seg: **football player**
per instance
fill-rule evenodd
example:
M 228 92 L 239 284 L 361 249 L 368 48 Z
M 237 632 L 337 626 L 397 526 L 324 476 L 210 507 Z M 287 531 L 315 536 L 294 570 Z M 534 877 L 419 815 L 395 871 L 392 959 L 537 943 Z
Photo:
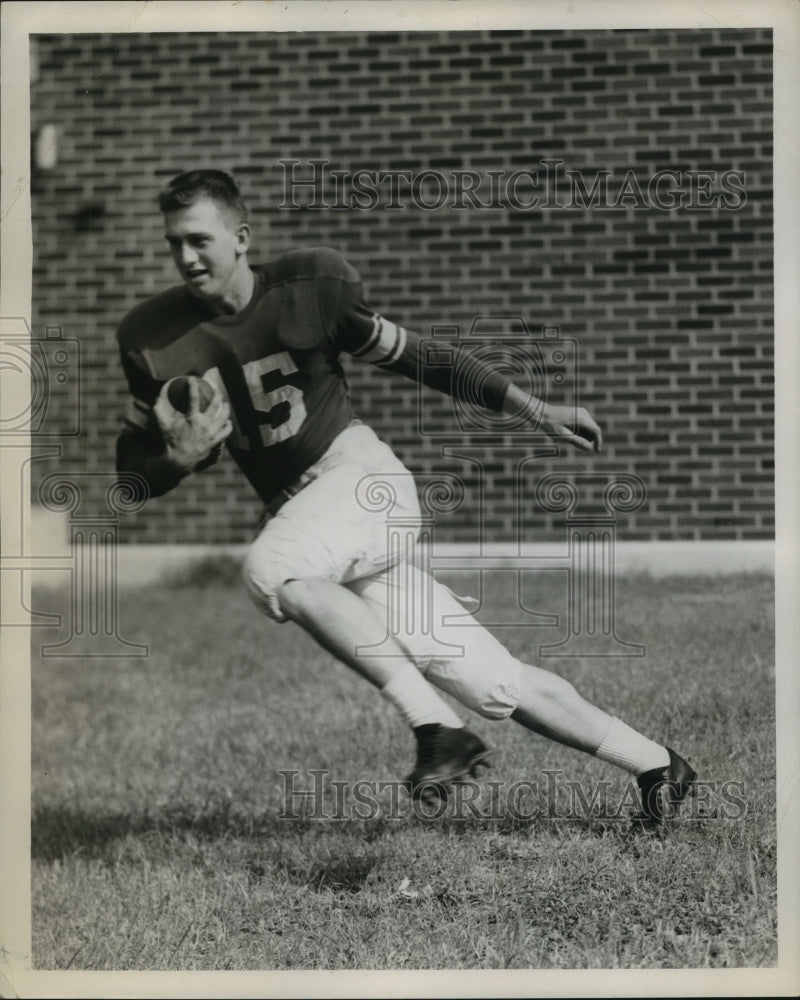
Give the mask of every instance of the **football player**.
M 512 719 L 530 729 L 636 774 L 642 797 L 642 820 L 658 822 L 687 794 L 696 774 L 682 757 L 586 701 L 569 682 L 546 670 L 520 662 L 468 614 L 448 589 L 389 549 L 385 513 L 376 513 L 364 499 L 364 483 L 375 482 L 391 490 L 392 515 L 412 523 L 421 517 L 413 477 L 387 445 L 355 415 L 340 361 L 341 352 L 497 411 L 530 414 L 530 422 L 559 442 L 586 452 L 602 448 L 602 431 L 587 410 L 551 404 L 528 395 L 499 373 L 466 356 L 455 358 L 456 372 L 421 364 L 419 336 L 373 311 L 364 301 L 360 277 L 335 249 L 296 250 L 257 267 L 249 263 L 250 230 L 246 208 L 233 178 L 218 170 L 195 170 L 176 176 L 159 196 L 166 240 L 183 283 L 137 305 L 121 322 L 117 338 L 132 400 L 118 443 L 118 470 L 140 474 L 157 497 L 214 461 L 223 442 L 265 505 L 264 523 L 244 562 L 246 587 L 261 611 L 278 622 L 293 621 L 310 633 L 323 647 L 379 688 L 415 731 L 418 758 L 408 780 L 412 795 L 447 794 L 447 788 L 484 764 L 489 750 L 435 690 L 441 689 L 487 719 Z M 177 411 L 169 401 L 167 385 L 174 377 L 199 376 L 216 390 L 204 411 L 193 381 L 188 414 Z M 424 600 L 433 627 L 420 628 L 421 614 L 397 613 Z M 386 634 L 389 617 L 400 625 Z

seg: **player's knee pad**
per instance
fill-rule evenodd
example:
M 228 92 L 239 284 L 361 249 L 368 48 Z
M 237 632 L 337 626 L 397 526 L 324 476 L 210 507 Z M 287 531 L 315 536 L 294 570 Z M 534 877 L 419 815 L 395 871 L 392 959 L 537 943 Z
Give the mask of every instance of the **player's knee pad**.
M 523 664 L 509 655 L 490 663 L 477 664 L 453 657 L 433 657 L 424 672 L 425 676 L 431 683 L 450 694 L 471 710 L 490 720 L 502 720 L 511 715 L 517 708 L 521 695 L 521 679 Z

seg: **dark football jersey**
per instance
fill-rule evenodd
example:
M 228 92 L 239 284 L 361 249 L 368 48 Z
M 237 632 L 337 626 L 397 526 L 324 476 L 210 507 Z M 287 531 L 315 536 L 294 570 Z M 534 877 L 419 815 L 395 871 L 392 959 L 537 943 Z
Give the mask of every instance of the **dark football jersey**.
M 172 288 L 134 308 L 121 323 L 118 334 L 122 362 L 133 399 L 118 444 L 118 469 L 143 474 L 155 496 L 172 487 L 179 479 L 155 475 L 153 459 L 164 452 L 164 445 L 152 408 L 165 382 L 178 375 L 199 375 L 215 385 L 230 402 L 233 431 L 225 444 L 263 501 L 268 502 L 322 456 L 335 438 L 355 416 L 339 358 L 342 351 L 452 393 L 454 384 L 472 400 L 500 411 L 508 382 L 497 373 L 474 370 L 462 361 L 458 379 L 438 368 L 427 372 L 420 359 L 420 336 L 381 317 L 364 304 L 359 274 L 334 250 L 319 248 L 288 253 L 271 263 L 254 267 L 255 287 L 250 303 L 236 315 L 218 315 L 182 285 Z

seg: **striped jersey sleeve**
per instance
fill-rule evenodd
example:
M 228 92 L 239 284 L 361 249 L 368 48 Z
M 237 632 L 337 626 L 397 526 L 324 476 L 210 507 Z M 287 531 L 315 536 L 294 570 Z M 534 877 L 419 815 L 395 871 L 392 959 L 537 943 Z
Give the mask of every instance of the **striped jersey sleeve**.
M 150 375 L 144 363 L 136 352 L 131 352 L 121 349 L 121 362 L 130 393 L 123 419 L 123 428 L 135 432 L 143 432 L 155 437 L 160 436 L 152 411 L 160 386 Z
M 142 401 L 136 398 L 131 397 L 128 402 L 123 421 L 126 427 L 146 431 L 149 429 L 151 409 Z
M 381 366 L 387 366 L 399 360 L 406 348 L 408 341 L 408 331 L 375 313 L 371 313 L 372 328 L 368 339 L 364 346 L 349 352 L 357 359 Z

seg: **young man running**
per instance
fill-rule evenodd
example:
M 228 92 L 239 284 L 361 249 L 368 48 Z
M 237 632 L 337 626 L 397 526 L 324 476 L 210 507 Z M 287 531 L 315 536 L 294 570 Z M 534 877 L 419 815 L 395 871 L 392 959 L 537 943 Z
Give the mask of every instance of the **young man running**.
M 378 687 L 411 726 L 417 739 L 417 762 L 408 780 L 412 795 L 447 794 L 448 786 L 474 773 L 489 751 L 434 689 L 439 688 L 488 719 L 511 718 L 531 730 L 623 768 L 638 776 L 644 819 L 658 823 L 686 795 L 696 774 L 684 759 L 583 699 L 572 685 L 555 674 L 517 660 L 466 612 L 447 589 L 412 565 L 396 565 L 402 556 L 389 551 L 385 515 L 370 511 L 361 491 L 368 482 L 391 484 L 393 513 L 412 522 L 421 516 L 413 477 L 385 443 L 355 416 L 339 358 L 341 352 L 497 411 L 529 415 L 530 423 L 556 440 L 584 451 L 601 449 L 601 429 L 585 409 L 553 405 L 529 395 L 479 361 L 459 357 L 455 374 L 421 364 L 419 336 L 378 315 L 364 303 L 359 276 L 334 249 L 292 251 L 265 265 L 249 265 L 250 230 L 245 206 L 233 178 L 218 170 L 195 170 L 175 177 L 159 197 L 166 239 L 183 283 L 140 304 L 123 319 L 118 334 L 123 364 L 133 399 L 118 444 L 118 470 L 142 475 L 155 497 L 175 488 L 184 477 L 213 463 L 223 442 L 265 505 L 265 522 L 245 561 L 245 581 L 257 606 L 275 621 L 296 621 L 327 650 Z M 187 414 L 170 403 L 170 380 L 185 375 L 199 376 L 215 390 L 204 401 L 197 382 L 191 383 Z M 400 627 L 386 636 L 390 616 L 423 599 L 434 627 L 420 630 L 419 615 L 401 615 Z

